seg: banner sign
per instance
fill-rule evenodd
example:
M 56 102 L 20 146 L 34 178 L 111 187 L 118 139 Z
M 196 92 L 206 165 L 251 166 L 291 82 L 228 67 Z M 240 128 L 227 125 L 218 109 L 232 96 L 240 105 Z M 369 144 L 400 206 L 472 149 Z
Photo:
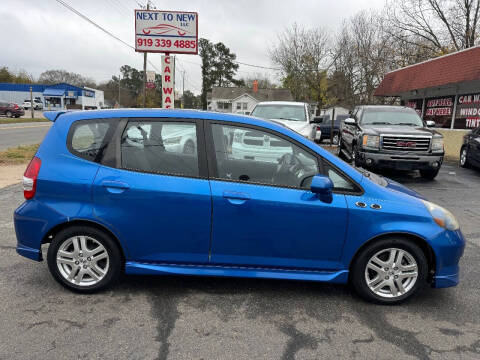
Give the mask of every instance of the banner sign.
M 480 93 L 476 93 L 478 94 L 459 95 L 457 105 L 455 117 L 455 121 L 454 128 L 463 129 L 469 129 L 474 128 L 480 126 Z
M 432 120 L 436 122 L 436 127 L 445 128 L 450 128 L 453 110 L 454 98 L 452 97 L 446 97 L 442 98 L 426 99 L 426 105 L 424 117 L 424 120 Z
M 415 100 L 410 100 L 405 103 L 405 106 L 409 107 L 415 110 L 420 117 L 422 116 L 422 113 L 423 99 L 413 99 Z
M 173 54 L 173 53 L 190 54 L 198 54 L 198 13 L 194 12 L 161 11 L 151 10 L 135 10 L 135 50 L 138 52 L 159 52 Z
M 162 58 L 162 108 L 174 108 L 174 97 L 175 93 L 174 80 L 175 76 L 174 71 L 175 68 L 174 63 L 174 57 L 165 55 Z

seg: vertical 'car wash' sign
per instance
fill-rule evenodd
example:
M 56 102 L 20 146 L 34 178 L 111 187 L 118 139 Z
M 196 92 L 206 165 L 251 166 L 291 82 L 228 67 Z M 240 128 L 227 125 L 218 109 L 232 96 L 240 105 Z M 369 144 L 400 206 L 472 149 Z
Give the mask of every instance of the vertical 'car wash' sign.
M 159 52 L 171 54 L 173 53 L 192 54 L 198 54 L 198 14 L 194 12 L 161 11 L 147 10 L 135 10 L 135 41 L 136 45 L 135 50 L 139 52 Z
M 175 70 L 174 61 L 174 57 L 169 56 L 165 54 L 162 58 L 162 108 L 174 108 L 174 94 L 175 96 L 174 87 L 174 68 Z

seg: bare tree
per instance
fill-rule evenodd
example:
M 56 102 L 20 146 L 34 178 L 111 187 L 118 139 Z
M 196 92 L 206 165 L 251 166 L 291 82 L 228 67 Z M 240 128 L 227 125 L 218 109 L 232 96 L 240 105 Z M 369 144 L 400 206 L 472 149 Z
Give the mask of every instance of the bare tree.
M 278 34 L 277 42 L 270 51 L 271 60 L 276 64 L 280 66 L 283 80 L 283 85 L 291 90 L 295 100 L 316 101 L 321 107 L 325 102 L 327 88 L 326 83 L 326 69 L 330 58 L 329 39 L 327 31 L 321 28 L 307 29 L 294 23 L 290 28 L 285 29 L 282 33 Z
M 478 34 L 480 25 L 480 0 L 388 0 L 385 11 L 386 17 L 392 25 L 390 35 L 404 42 L 423 47 L 430 51 L 441 55 L 452 51 L 456 51 L 474 46 L 478 40 Z

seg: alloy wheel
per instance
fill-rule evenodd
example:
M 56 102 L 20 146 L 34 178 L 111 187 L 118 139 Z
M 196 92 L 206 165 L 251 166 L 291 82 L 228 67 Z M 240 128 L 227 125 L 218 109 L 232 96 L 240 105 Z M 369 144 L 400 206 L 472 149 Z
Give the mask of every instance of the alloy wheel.
M 108 272 L 109 266 L 109 255 L 105 247 L 97 240 L 89 236 L 75 236 L 69 238 L 62 243 L 57 252 L 56 258 L 56 262 L 59 272 L 67 281 L 80 286 L 90 286 L 96 284 L 102 280 Z
M 383 298 L 394 298 L 399 297 L 409 292 L 414 286 L 418 277 L 418 266 L 414 257 L 407 251 L 403 249 L 393 248 L 388 248 L 380 251 L 373 255 L 368 262 L 365 271 L 365 279 L 368 287 L 374 294 Z

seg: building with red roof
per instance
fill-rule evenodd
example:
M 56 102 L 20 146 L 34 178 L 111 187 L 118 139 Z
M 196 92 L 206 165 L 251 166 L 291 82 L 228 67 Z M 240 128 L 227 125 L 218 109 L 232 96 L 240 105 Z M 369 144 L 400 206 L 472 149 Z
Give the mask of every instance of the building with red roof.
M 434 120 L 439 128 L 466 129 L 480 126 L 480 46 L 474 47 L 405 67 L 386 74 L 383 80 L 377 88 L 374 95 L 385 97 L 399 97 L 404 104 L 413 108 L 426 120 Z

